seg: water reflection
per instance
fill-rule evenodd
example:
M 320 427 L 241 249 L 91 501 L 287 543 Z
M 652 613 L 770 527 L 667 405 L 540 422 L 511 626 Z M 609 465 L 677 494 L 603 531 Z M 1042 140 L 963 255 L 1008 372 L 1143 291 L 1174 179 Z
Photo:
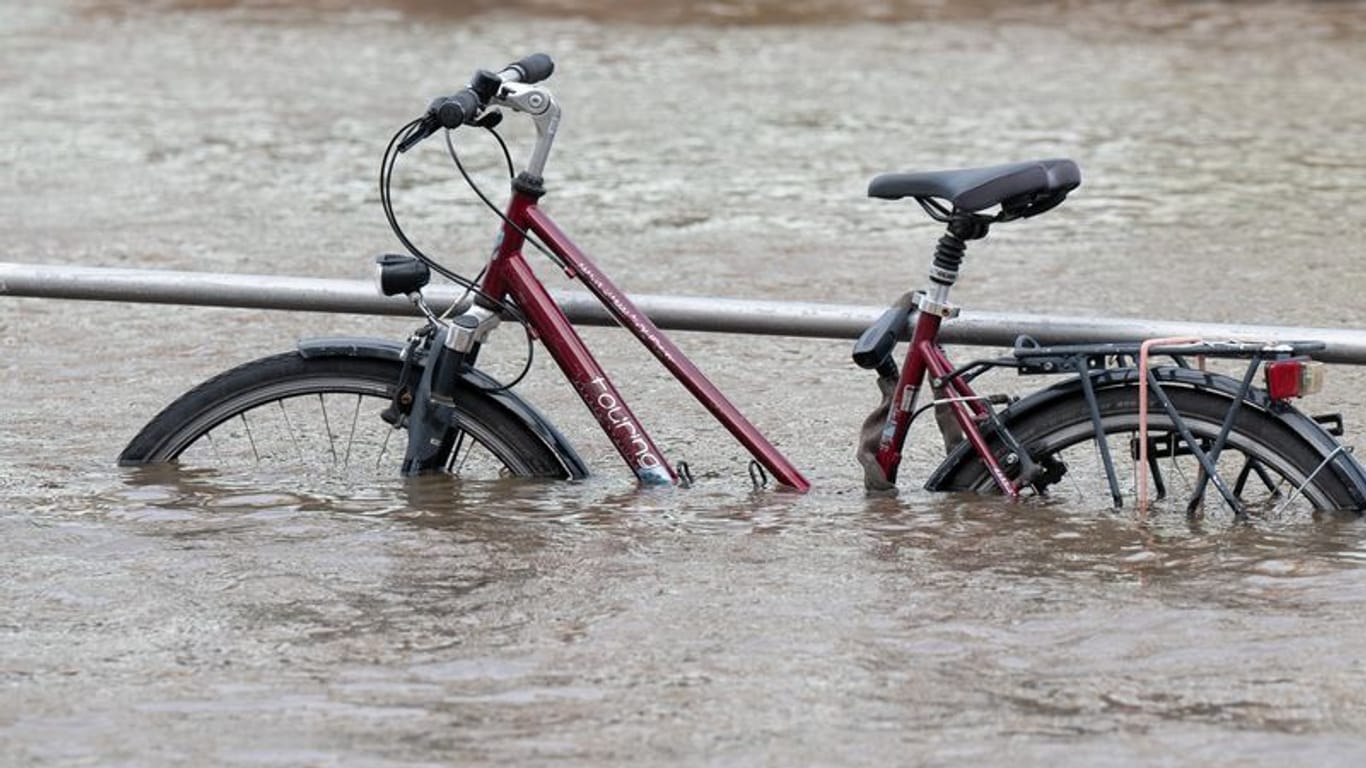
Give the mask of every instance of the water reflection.
M 1181 515 L 1162 515 L 1141 520 L 1130 511 L 1079 515 L 1076 510 L 1046 503 L 989 501 L 968 497 L 957 502 L 935 503 L 910 512 L 885 499 L 874 502 L 861 520 L 878 545 L 879 557 L 893 559 L 901 552 L 933 553 L 948 571 L 988 570 L 1006 577 L 1068 579 L 1079 575 L 1151 583 L 1189 584 L 1202 596 L 1218 596 L 1218 589 L 1206 594 L 1211 579 L 1312 578 L 1357 566 L 1366 550 L 1366 533 L 1355 516 L 1273 523 L 1248 520 L 1190 520 Z
M 1006 576 L 1033 578 L 1085 573 L 1106 578 L 1199 580 L 1216 573 L 1289 578 L 1320 575 L 1323 568 L 1353 567 L 1366 557 L 1359 518 L 1343 515 L 1301 520 L 1241 520 L 1228 516 L 1193 519 L 1179 514 L 1140 516 L 1131 510 L 1084 512 L 1042 498 L 1014 502 L 971 494 L 908 493 L 903 498 L 820 492 L 807 496 L 757 489 L 745 495 L 718 485 L 688 489 L 641 488 L 605 477 L 574 483 L 515 480 L 469 482 L 447 476 L 423 476 L 365 488 L 310 488 L 293 478 L 274 486 L 259 475 L 227 475 L 206 470 L 184 471 L 168 466 L 124 470 L 124 487 L 101 497 L 123 519 L 150 524 L 164 522 L 181 529 L 190 520 L 271 525 L 281 516 L 335 518 L 339 523 L 352 516 L 506 542 L 578 535 L 649 538 L 662 535 L 772 535 L 802 538 L 832 534 L 860 534 L 874 543 L 873 556 L 890 562 L 903 552 L 932 555 L 949 571 L 989 569 Z

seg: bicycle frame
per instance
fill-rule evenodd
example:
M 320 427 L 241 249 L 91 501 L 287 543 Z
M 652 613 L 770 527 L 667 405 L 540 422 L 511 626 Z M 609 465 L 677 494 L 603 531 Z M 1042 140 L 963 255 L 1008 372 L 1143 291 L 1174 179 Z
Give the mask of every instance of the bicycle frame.
M 952 374 L 954 369 L 937 341 L 942 319 L 940 315 L 927 311 L 916 312 L 917 321 L 893 396 L 876 457 L 889 482 L 895 483 L 904 445 L 915 410 L 915 403 L 927 374 L 931 377 L 932 389 L 944 389 L 949 396 L 940 400 L 949 407 L 964 436 L 980 457 L 1000 490 L 1010 498 L 1019 498 L 1021 486 L 1010 480 L 990 450 L 977 424 L 992 415 L 986 400 L 975 393 L 967 382 Z
M 537 205 L 543 190 L 535 177 L 524 175 L 515 180 L 499 242 L 482 281 L 481 290 L 498 301 L 511 296 L 529 324 L 636 477 L 645 484 L 673 484 L 679 478 L 629 406 L 521 254 L 526 232 L 533 234 L 565 264 L 568 277 L 579 279 L 621 325 L 631 332 L 710 413 L 723 425 L 778 482 L 805 493 L 811 484 L 644 314 L 640 311 Z

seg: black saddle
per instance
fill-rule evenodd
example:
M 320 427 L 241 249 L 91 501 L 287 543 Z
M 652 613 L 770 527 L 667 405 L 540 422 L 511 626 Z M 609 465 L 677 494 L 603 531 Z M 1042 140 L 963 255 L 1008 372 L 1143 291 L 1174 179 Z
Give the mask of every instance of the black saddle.
M 930 172 L 882 174 L 873 179 L 868 188 L 868 196 L 885 199 L 915 198 L 923 204 L 936 199 L 947 200 L 956 211 L 976 212 L 999 205 L 1003 208 L 999 220 L 1029 217 L 1045 212 L 1062 202 L 1081 183 L 1080 170 L 1073 161 L 1066 159 L 1049 159 L 977 168 Z

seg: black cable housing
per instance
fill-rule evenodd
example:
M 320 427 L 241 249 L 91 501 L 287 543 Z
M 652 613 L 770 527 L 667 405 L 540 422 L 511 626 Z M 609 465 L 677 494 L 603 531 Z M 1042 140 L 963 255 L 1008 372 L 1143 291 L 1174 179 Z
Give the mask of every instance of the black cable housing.
M 424 252 L 408 238 L 399 223 L 393 209 L 391 190 L 391 179 L 398 156 L 396 149 L 413 131 L 420 130 L 423 121 L 419 117 L 399 129 L 391 139 L 382 160 L 379 178 L 379 188 L 382 207 L 389 225 L 400 242 L 409 253 L 427 265 L 432 271 L 465 288 L 468 292 L 481 296 L 497 308 L 519 322 L 525 322 L 523 316 L 511 305 L 490 296 L 480 289 L 476 282 L 445 267 Z
M 537 240 L 526 230 L 511 221 L 501 209 L 493 203 L 476 183 L 461 162 L 454 146 L 450 131 L 446 131 L 445 138 L 448 153 L 456 167 L 470 188 L 489 210 L 499 217 L 503 223 L 520 234 L 524 240 L 532 245 L 555 264 L 563 270 L 566 266 L 559 257 Z M 510 180 L 515 173 L 508 149 L 500 134 L 491 127 L 486 130 L 495 135 L 505 154 Z
M 393 209 L 391 186 L 394 169 L 399 153 L 396 148 L 402 146 L 415 134 L 424 130 L 424 121 L 421 117 L 400 128 L 391 139 L 382 159 L 379 182 L 382 207 L 393 232 L 408 252 L 435 272 L 466 289 L 457 304 L 472 294 L 480 296 L 500 312 L 522 325 L 527 345 L 526 360 L 520 372 L 512 381 L 484 390 L 491 392 L 506 391 L 520 383 L 530 371 L 534 358 L 534 338 L 525 316 L 515 307 L 486 293 L 477 284 L 487 269 L 486 265 L 472 280 L 443 266 L 416 246 L 408 237 L 399 223 Z M 510 222 L 482 191 L 466 171 L 459 159 L 447 129 L 446 140 L 448 151 L 466 183 L 485 205 L 498 214 L 503 221 L 526 236 L 526 232 Z M 490 126 L 485 129 L 494 136 L 503 154 L 510 180 L 515 172 L 509 148 L 499 133 Z M 528 238 L 531 243 L 558 264 L 559 260 L 539 243 Z

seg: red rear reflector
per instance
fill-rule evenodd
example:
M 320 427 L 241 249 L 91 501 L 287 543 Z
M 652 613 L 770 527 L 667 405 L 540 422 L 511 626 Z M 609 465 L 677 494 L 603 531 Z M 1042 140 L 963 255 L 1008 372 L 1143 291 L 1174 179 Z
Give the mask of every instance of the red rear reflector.
M 1265 372 L 1268 392 L 1271 398 L 1278 401 L 1301 397 L 1321 391 L 1323 381 L 1323 369 L 1321 363 L 1303 357 L 1270 362 L 1265 365 Z

